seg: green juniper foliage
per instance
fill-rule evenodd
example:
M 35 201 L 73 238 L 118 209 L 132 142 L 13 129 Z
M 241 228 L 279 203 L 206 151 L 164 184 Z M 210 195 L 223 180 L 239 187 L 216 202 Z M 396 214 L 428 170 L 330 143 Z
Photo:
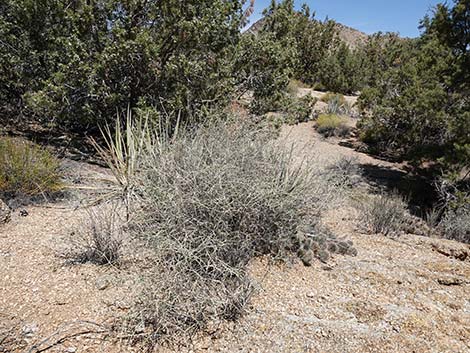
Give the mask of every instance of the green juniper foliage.
M 0 103 L 2 114 L 15 117 L 20 114 L 50 123 L 55 122 L 70 129 L 94 126 L 115 115 L 116 109 L 151 107 L 160 111 L 180 111 L 184 117 L 191 116 L 203 107 L 220 105 L 232 96 L 233 82 L 231 61 L 241 35 L 240 29 L 244 21 L 243 1 L 231 0 L 192 0 L 183 2 L 176 0 L 153 1 L 105 0 L 86 1 L 44 0 L 5 0 L 0 3 L 0 67 Z
M 319 21 L 306 4 L 299 10 L 295 9 L 293 0 L 272 1 L 257 33 L 241 33 L 254 2 L 239 0 L 165 0 L 159 1 L 131 0 L 36 0 L 5 0 L 0 3 L 0 112 L 2 118 L 33 119 L 43 124 L 82 131 L 88 128 L 94 129 L 129 107 L 137 116 L 144 115 L 157 118 L 161 113 L 185 121 L 204 118 L 208 111 L 225 107 L 231 100 L 243 97 L 252 97 L 250 107 L 253 113 L 261 114 L 270 111 L 295 111 L 295 122 L 304 119 L 287 97 L 289 82 L 294 79 L 313 87 L 345 94 L 361 92 L 360 106 L 364 112 L 360 126 L 362 138 L 380 151 L 419 163 L 424 160 L 438 161 L 446 170 L 469 163 L 470 151 L 470 43 L 468 31 L 470 0 L 459 0 L 437 6 L 432 16 L 426 16 L 422 22 L 423 35 L 417 39 L 403 39 L 394 34 L 375 33 L 364 44 L 353 47 L 341 41 L 335 21 Z
M 382 72 L 382 79 L 375 79 L 375 84 L 363 92 L 361 103 L 366 112 L 361 128 L 364 140 L 373 144 L 381 151 L 386 151 L 419 164 L 422 160 L 431 160 L 441 162 L 442 166 L 449 169 L 470 164 L 470 101 L 469 97 L 470 81 L 470 39 L 468 33 L 468 24 L 470 20 L 470 1 L 466 0 L 454 1 L 454 6 L 438 5 L 432 17 L 426 17 L 422 22 L 423 35 L 419 39 L 412 41 L 403 41 L 388 48 L 385 53 L 391 63 L 386 70 Z

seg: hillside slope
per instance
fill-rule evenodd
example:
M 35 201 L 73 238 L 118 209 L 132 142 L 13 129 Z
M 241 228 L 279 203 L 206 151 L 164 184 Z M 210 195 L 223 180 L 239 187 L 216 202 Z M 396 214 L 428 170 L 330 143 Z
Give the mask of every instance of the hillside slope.
M 355 48 L 365 43 L 369 37 L 366 33 L 360 31 L 337 22 L 336 24 L 336 28 L 338 32 L 340 39 L 344 41 L 350 48 Z M 247 30 L 247 33 L 257 34 L 261 29 L 264 23 L 264 18 L 263 18 L 253 23 Z
M 289 266 L 277 266 L 262 258 L 251 262 L 250 273 L 259 285 L 250 309 L 239 322 L 218 324 L 210 334 L 204 333 L 187 350 L 175 349 L 179 352 L 408 352 L 422 353 L 436 352 L 470 352 L 470 246 L 452 241 L 423 237 L 411 234 L 395 239 L 361 233 L 357 211 L 347 203 L 329 212 L 323 221 L 337 236 L 353 240 L 358 256 L 334 256 L 325 264 L 318 261 L 311 267 L 304 267 L 299 261 Z M 129 276 L 129 265 L 139 260 L 136 254 L 127 254 L 122 268 L 104 267 L 88 264 L 70 266 L 59 255 L 60 249 L 84 216 L 83 211 L 74 211 L 76 205 L 65 202 L 61 204 L 27 207 L 28 217 L 22 217 L 15 211 L 10 224 L 0 228 L 0 352 L 37 352 L 46 350 L 52 352 L 140 352 L 139 348 L 126 345 L 125 341 L 110 339 L 106 330 L 115 318 L 127 314 L 130 307 L 129 300 L 135 284 Z M 295 143 L 296 155 L 313 154 L 325 166 L 342 157 L 354 157 L 362 165 L 368 164 L 386 168 L 400 168 L 339 145 L 337 140 L 326 140 L 317 135 L 311 122 L 281 129 L 281 143 Z M 86 184 L 92 178 L 102 179 L 108 171 L 82 163 L 76 163 L 71 166 L 74 175 Z

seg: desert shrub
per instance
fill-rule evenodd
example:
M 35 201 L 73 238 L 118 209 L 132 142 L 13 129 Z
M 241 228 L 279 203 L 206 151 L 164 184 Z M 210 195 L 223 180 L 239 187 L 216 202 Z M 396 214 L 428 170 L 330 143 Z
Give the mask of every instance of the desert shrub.
M 250 110 L 257 114 L 263 114 L 272 111 L 278 111 L 282 102 L 288 96 L 287 87 L 289 83 L 289 79 L 292 75 L 293 55 L 292 48 L 283 44 L 276 40 L 272 33 L 261 33 L 257 35 L 250 34 L 244 35 L 239 44 L 235 59 L 234 69 L 237 82 L 237 88 L 240 94 L 250 91 L 253 99 L 250 104 Z
M 352 187 L 360 181 L 360 169 L 358 163 L 357 157 L 343 156 L 330 165 L 329 164 L 328 168 L 332 173 L 340 184 L 345 186 Z
M 63 184 L 61 180 L 61 170 L 59 160 L 53 156 L 50 152 L 39 146 L 30 142 L 18 139 L 5 137 L 0 137 L 0 193 L 7 197 L 23 196 L 32 197 L 39 195 L 46 195 L 55 193 L 63 189 Z
M 395 236 L 400 235 L 407 223 L 406 213 L 407 211 L 406 204 L 400 196 L 395 194 L 381 194 L 373 197 L 369 200 L 363 202 L 360 207 L 361 213 L 361 219 L 362 225 L 366 231 L 372 234 L 382 234 L 386 236 Z
M 429 220 L 433 222 L 432 226 L 436 227 L 445 238 L 456 240 L 461 242 L 470 243 L 470 190 L 467 179 L 457 181 L 451 178 L 440 178 L 435 184 L 439 198 L 437 205 L 430 214 Z
M 96 208 L 86 210 L 86 216 L 76 229 L 70 234 L 69 245 L 64 254 L 65 258 L 72 263 L 91 263 L 101 265 L 115 264 L 119 262 L 123 243 L 123 223 L 120 217 L 121 213 L 117 203 L 100 205 Z
M 376 73 L 381 79 L 376 79 L 373 85 L 363 91 L 360 99 L 365 110 L 364 117 L 360 127 L 365 141 L 381 152 L 410 161 L 417 167 L 429 161 L 440 166 L 436 170 L 450 171 L 455 170 L 459 171 L 470 163 L 470 103 L 468 99 L 470 76 L 470 62 L 469 39 L 464 29 L 469 19 L 469 4 L 467 0 L 456 0 L 437 5 L 433 14 L 422 21 L 423 34 L 419 39 L 395 41 L 384 53 L 385 62 L 391 64 Z
M 344 95 L 338 93 L 328 92 L 323 95 L 322 96 L 320 99 L 322 102 L 329 103 L 332 101 L 336 102 L 341 105 L 342 105 L 346 104 L 346 100 L 344 96 Z
M 444 237 L 450 239 L 466 243 L 470 243 L 470 207 L 462 207 L 455 210 L 447 211 L 437 227 L 441 230 Z
M 286 97 L 285 102 L 281 110 L 285 118 L 285 122 L 289 124 L 295 124 L 308 121 L 312 118 L 313 112 L 314 107 L 317 100 L 313 97 L 307 94 L 306 96 L 299 98 Z
M 319 216 L 338 194 L 338 188 L 329 183 L 323 174 L 316 173 L 317 169 L 295 161 L 292 150 L 273 143 L 264 132 L 251 125 L 240 123 L 219 123 L 199 128 L 192 132 L 181 132 L 170 139 L 160 138 L 154 140 L 154 145 L 145 154 L 147 158 L 140 167 L 138 187 L 139 201 L 136 205 L 139 210 L 131 225 L 133 235 L 143 240 L 152 254 L 151 274 L 143 276 L 144 289 L 132 312 L 129 323 L 145 330 L 151 342 L 166 340 L 185 339 L 215 321 L 236 318 L 243 313 L 252 291 L 252 284 L 246 272 L 246 265 L 256 256 L 267 255 L 279 259 L 287 259 L 298 250 L 294 239 L 298 228 L 306 219 L 310 224 L 318 222 Z
M 347 124 L 346 118 L 338 115 L 332 114 L 320 114 L 316 121 L 316 128 L 318 132 L 326 137 L 337 136 L 347 136 L 350 130 Z

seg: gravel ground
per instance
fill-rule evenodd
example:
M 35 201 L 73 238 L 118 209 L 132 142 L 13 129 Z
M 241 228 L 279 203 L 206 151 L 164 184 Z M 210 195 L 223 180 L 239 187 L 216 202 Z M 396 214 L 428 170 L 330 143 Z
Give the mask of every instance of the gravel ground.
M 451 241 L 407 235 L 394 239 L 360 233 L 356 210 L 345 205 L 328 213 L 324 221 L 336 234 L 352 240 L 358 252 L 357 257 L 335 256 L 326 265 L 318 262 L 311 267 L 305 267 L 299 263 L 282 266 L 270 264 L 267 259 L 256 259 L 250 266 L 250 271 L 259 288 L 253 299 L 248 313 L 237 323 L 223 323 L 210 335 L 201 335 L 187 351 L 201 352 L 470 352 L 470 246 Z M 10 223 L 0 227 L 0 352 L 131 352 L 140 350 L 110 339 L 101 330 L 114 319 L 127 313 L 135 284 L 123 269 L 90 265 L 67 265 L 60 251 L 84 215 L 83 211 L 74 211 L 74 205 L 65 202 L 48 205 L 26 207 L 27 217 L 20 216 L 20 210 L 14 212 Z M 297 142 L 301 153 L 314 153 L 325 163 L 330 163 L 342 156 L 354 156 L 360 161 L 394 168 L 398 167 L 337 145 L 336 141 L 326 141 L 316 135 L 310 123 L 282 129 L 281 140 Z M 79 176 L 92 176 L 101 172 L 98 168 L 75 163 L 71 168 L 80 168 Z

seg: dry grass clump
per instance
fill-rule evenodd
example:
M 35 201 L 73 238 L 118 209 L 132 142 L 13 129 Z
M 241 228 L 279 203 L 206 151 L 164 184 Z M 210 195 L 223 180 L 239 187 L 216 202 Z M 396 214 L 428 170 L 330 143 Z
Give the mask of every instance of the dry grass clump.
M 320 114 L 316 121 L 316 128 L 319 133 L 326 137 L 337 136 L 342 137 L 346 136 L 350 133 L 350 129 L 347 125 L 347 121 L 345 117 L 339 115 L 333 114 Z
M 470 243 L 470 207 L 462 207 L 455 210 L 451 210 L 445 213 L 444 217 L 443 217 L 438 226 L 445 238 L 467 243 Z
M 112 195 L 121 194 L 130 213 L 128 220 L 129 235 L 135 244 L 145 244 L 146 264 L 137 274 L 142 289 L 124 326 L 128 336 L 137 337 L 152 345 L 164 343 L 186 343 L 196 333 L 224 320 L 235 320 L 245 311 L 253 290 L 253 285 L 247 273 L 247 265 L 254 257 L 265 255 L 284 261 L 296 255 L 301 245 L 296 237 L 299 227 L 306 223 L 314 225 L 320 221 L 320 216 L 340 195 L 342 179 L 336 180 L 332 170 L 320 170 L 308 161 L 299 162 L 293 154 L 293 149 L 281 146 L 272 140 L 272 133 L 248 122 L 226 121 L 210 123 L 192 130 L 178 129 L 170 136 L 168 130 L 158 129 L 158 134 L 144 124 L 126 124 L 126 130 L 118 132 L 115 141 L 107 138 L 109 151 L 101 148 L 100 152 L 116 174 L 124 173 L 115 186 L 123 190 Z M 95 232 L 92 226 L 92 256 L 102 242 L 96 240 L 96 233 L 112 239 L 111 232 Z M 132 168 L 128 168 L 126 150 L 131 154 Z
M 407 209 L 406 204 L 400 196 L 396 194 L 381 194 L 375 196 L 370 200 L 363 202 L 360 207 L 361 211 L 361 220 L 366 231 L 371 234 L 381 234 L 387 236 L 399 236 L 407 224 Z
M 39 195 L 45 195 L 61 191 L 64 186 L 61 180 L 60 162 L 48 151 L 33 143 L 18 139 L 5 137 L 0 137 L 0 194 L 7 198 L 18 196 L 33 197 Z
M 337 160 L 327 167 L 330 172 L 334 175 L 335 180 L 342 186 L 352 187 L 359 183 L 361 179 L 360 174 L 360 170 L 357 157 L 343 156 Z
M 345 95 L 339 94 L 341 93 L 328 92 L 324 94 L 320 99 L 322 102 L 329 103 L 333 101 L 337 101 L 341 104 L 346 104 L 346 100 L 344 96 Z
M 290 95 L 296 97 L 299 92 L 300 89 L 306 89 L 311 88 L 309 85 L 304 83 L 299 80 L 293 79 L 291 79 L 287 87 L 287 90 Z
M 445 238 L 451 239 L 466 243 L 470 243 L 470 189 L 468 181 L 462 180 L 460 185 L 455 181 L 442 179 L 436 182 L 436 188 L 440 199 L 439 206 L 435 210 L 433 223 Z
M 79 227 L 71 233 L 70 241 L 71 243 L 69 248 L 64 255 L 71 263 L 91 263 L 99 265 L 106 265 L 118 263 L 121 257 L 121 253 L 123 242 L 123 223 L 121 219 L 121 213 L 117 203 L 101 205 L 97 208 L 87 210 L 86 217 Z

